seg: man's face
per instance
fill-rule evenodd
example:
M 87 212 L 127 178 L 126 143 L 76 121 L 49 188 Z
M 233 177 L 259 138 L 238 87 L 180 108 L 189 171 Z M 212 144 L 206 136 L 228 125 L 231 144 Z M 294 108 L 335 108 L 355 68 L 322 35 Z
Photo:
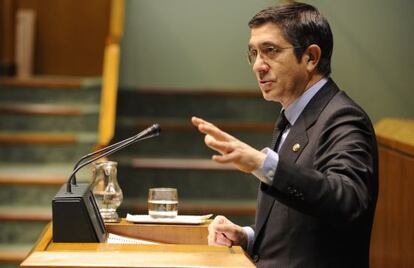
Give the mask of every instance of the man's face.
M 256 56 L 255 60 L 252 64 L 253 70 L 259 83 L 264 99 L 270 101 L 280 102 L 285 108 L 293 101 L 303 93 L 309 81 L 309 75 L 306 68 L 306 62 L 303 57 L 299 63 L 294 53 L 293 45 L 288 42 L 283 36 L 282 32 L 278 26 L 272 23 L 266 23 L 264 25 L 251 29 L 251 37 L 249 43 L 249 50 L 250 54 Z

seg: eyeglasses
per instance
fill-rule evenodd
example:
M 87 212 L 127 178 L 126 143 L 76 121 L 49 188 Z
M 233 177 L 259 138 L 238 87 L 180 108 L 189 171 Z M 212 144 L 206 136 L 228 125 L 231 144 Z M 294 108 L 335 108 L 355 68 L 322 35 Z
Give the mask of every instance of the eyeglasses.
M 273 59 L 283 50 L 292 48 L 294 49 L 303 47 L 301 46 L 280 47 L 276 46 L 271 45 L 273 46 L 265 46 L 259 49 L 260 53 L 262 56 L 264 58 L 272 60 Z M 258 56 L 258 50 L 252 48 L 248 50 L 247 54 L 247 58 L 250 65 L 252 65 L 255 63 Z

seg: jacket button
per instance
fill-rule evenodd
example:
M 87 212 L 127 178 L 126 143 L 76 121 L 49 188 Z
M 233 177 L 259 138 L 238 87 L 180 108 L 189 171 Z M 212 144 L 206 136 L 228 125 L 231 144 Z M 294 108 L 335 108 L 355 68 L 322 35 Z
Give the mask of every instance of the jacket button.
M 253 261 L 257 263 L 259 260 L 259 255 L 255 254 L 253 257 Z

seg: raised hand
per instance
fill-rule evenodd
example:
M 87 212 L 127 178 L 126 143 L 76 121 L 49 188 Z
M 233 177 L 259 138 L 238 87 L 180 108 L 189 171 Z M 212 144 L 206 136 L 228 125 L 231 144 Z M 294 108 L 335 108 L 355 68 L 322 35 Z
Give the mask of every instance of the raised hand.
M 196 117 L 192 117 L 192 122 L 194 126 L 196 126 L 201 133 L 205 134 L 205 144 L 210 148 L 220 153 L 222 155 L 213 155 L 212 159 L 219 163 L 232 163 L 240 170 L 244 172 L 249 173 L 259 168 L 262 164 L 265 158 L 265 154 L 255 149 L 220 129 L 211 123 L 203 119 Z

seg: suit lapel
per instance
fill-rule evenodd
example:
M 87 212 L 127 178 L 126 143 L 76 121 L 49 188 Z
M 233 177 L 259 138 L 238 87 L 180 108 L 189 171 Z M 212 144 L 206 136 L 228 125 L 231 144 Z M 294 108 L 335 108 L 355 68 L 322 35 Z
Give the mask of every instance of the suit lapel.
M 256 230 L 260 230 L 261 228 L 267 220 L 267 218 L 272 207 L 274 203 L 274 198 L 270 196 L 263 191 L 262 192 L 263 187 L 268 187 L 265 183 L 260 183 L 257 200 L 258 200 L 256 211 L 257 211 L 255 220 Z M 280 114 L 279 117 L 276 121 L 272 137 L 272 141 L 270 147 L 270 148 L 274 148 L 277 138 L 280 134 L 280 130 L 278 130 L 276 126 L 280 120 Z M 257 236 L 259 232 L 255 232 L 256 237 Z
M 289 134 L 286 138 L 282 146 L 279 151 L 279 156 L 283 156 L 284 160 L 290 163 L 294 163 L 308 143 L 307 127 L 304 120 L 300 117 L 291 128 Z
M 308 135 L 308 130 L 317 120 L 320 114 L 332 98 L 339 90 L 333 81 L 330 78 L 328 81 L 309 102 L 295 123 L 291 128 L 289 133 L 287 137 L 279 151 L 279 157 L 283 157 L 284 160 L 290 163 L 295 163 L 297 159 L 301 154 L 303 150 L 307 145 L 309 140 Z
M 306 130 L 310 128 L 316 121 L 319 117 L 320 114 L 324 109 L 329 102 L 339 90 L 336 84 L 329 78 L 328 82 L 325 84 L 311 100 L 305 108 L 300 116 L 297 120 L 303 120 L 304 125 Z
M 316 95 L 312 98 L 294 124 L 290 129 L 289 133 L 279 151 L 279 156 L 283 157 L 285 161 L 287 161 L 290 163 L 294 163 L 300 155 L 303 150 L 306 146 L 308 142 L 308 129 L 314 124 L 325 107 L 329 102 L 332 98 L 339 90 L 334 82 L 330 78 L 327 83 L 320 89 Z
M 295 122 L 295 125 L 291 127 L 289 134 L 286 138 L 279 151 L 279 156 L 283 155 L 284 159 L 292 163 L 294 163 L 308 142 L 308 137 L 306 131 L 306 126 L 303 120 L 299 120 Z M 261 182 L 258 197 L 258 202 L 256 218 L 256 229 L 255 236 L 259 235 L 260 231 L 266 222 L 270 214 L 272 207 L 280 205 L 277 201 L 275 204 L 275 198 L 267 193 L 267 189 L 272 187 Z M 300 150 L 296 152 L 291 149 L 294 144 L 300 144 Z

